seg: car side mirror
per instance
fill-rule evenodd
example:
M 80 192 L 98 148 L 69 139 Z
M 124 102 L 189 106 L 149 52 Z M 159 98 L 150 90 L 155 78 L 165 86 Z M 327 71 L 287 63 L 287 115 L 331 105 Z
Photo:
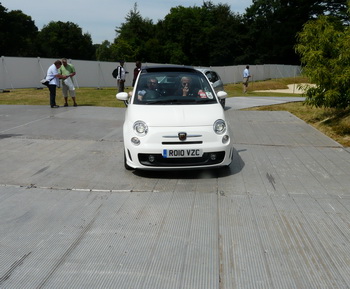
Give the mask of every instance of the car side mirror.
M 129 97 L 127 92 L 119 92 L 121 93 L 117 93 L 116 96 L 117 99 L 123 101 L 127 101 Z
M 219 99 L 221 99 L 226 98 L 228 94 L 224 91 L 221 91 L 217 92 L 217 95 Z
M 129 96 L 127 92 L 119 92 L 121 93 L 117 93 L 116 96 L 117 99 L 123 101 L 126 107 L 128 106 L 129 102 Z

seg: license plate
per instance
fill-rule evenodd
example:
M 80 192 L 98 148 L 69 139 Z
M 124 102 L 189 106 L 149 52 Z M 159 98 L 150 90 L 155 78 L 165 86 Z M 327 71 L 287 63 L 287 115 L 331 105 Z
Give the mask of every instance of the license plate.
M 183 158 L 198 157 L 202 157 L 203 153 L 202 149 L 163 149 L 163 153 L 162 154 L 163 158 Z

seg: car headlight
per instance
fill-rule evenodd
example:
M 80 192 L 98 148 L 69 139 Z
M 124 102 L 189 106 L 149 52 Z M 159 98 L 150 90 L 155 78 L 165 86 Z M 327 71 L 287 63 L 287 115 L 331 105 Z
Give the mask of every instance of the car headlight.
M 136 121 L 133 126 L 133 128 L 136 134 L 141 135 L 139 136 L 143 136 L 146 135 L 148 131 L 148 127 L 146 123 L 142 121 Z
M 216 120 L 213 126 L 213 128 L 216 134 L 221 134 L 225 133 L 226 129 L 226 124 L 224 120 L 220 119 L 219 119 L 217 120 Z

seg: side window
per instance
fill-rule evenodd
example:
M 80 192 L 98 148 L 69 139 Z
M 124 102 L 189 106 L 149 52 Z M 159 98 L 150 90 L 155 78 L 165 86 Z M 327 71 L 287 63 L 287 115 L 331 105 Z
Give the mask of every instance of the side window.
M 212 71 L 214 72 L 211 72 L 212 78 L 212 80 L 211 80 L 213 83 L 219 80 L 219 78 L 216 72 Z
M 207 71 L 209 72 L 206 72 L 206 75 L 210 82 L 215 82 L 213 81 L 213 77 L 211 73 L 212 72 Z
M 200 78 L 200 86 L 199 88 L 207 92 L 210 92 L 211 90 L 209 84 L 208 86 L 208 82 L 202 75 Z

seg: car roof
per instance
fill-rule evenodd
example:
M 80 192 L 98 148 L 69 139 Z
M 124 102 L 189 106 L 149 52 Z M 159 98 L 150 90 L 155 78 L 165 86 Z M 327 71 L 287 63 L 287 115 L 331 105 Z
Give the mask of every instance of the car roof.
M 197 72 L 197 71 L 194 67 L 190 66 L 176 65 L 152 65 L 150 66 L 145 66 L 141 68 L 141 73 L 158 72 L 170 72 L 168 71 L 177 72 Z
M 195 69 L 204 73 L 208 71 L 214 71 L 214 70 L 210 68 L 206 68 L 200 67 L 202 68 L 197 68 Z

